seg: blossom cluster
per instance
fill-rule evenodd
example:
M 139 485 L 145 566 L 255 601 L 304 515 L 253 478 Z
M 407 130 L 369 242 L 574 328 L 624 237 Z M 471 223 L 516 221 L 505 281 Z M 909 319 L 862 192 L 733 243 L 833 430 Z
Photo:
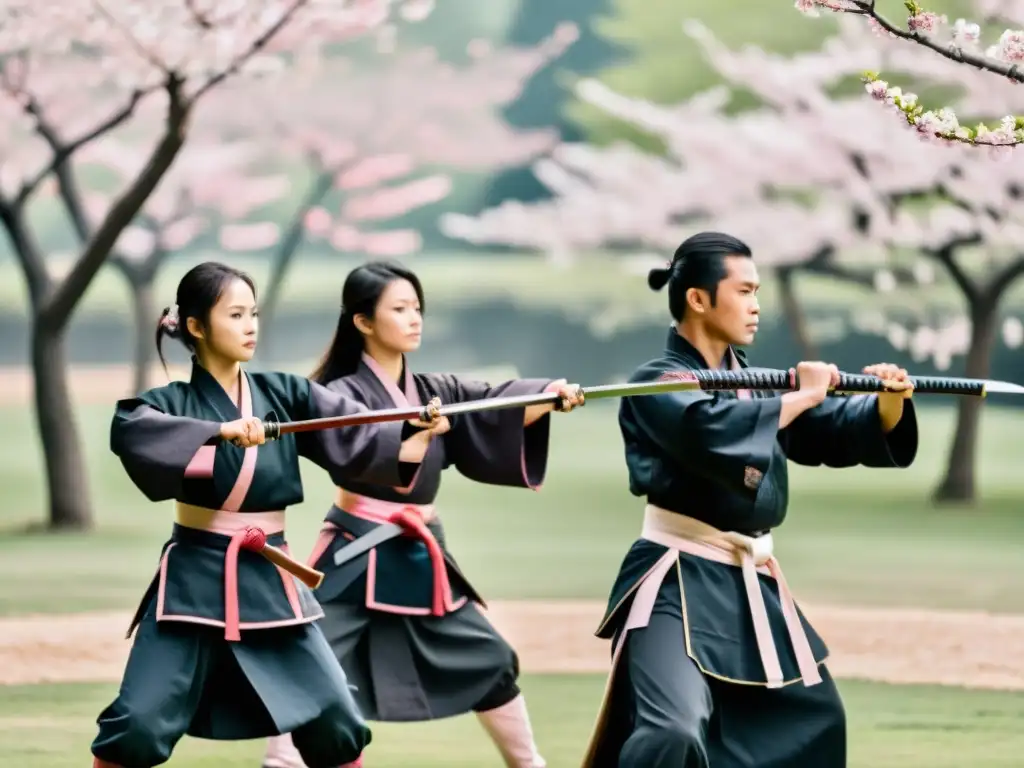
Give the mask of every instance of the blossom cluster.
M 1014 84 L 1024 83 L 1024 73 L 1017 65 L 1024 61 L 1024 30 L 1006 28 L 995 43 L 981 51 L 981 25 L 958 17 L 951 25 L 948 16 L 926 10 L 915 0 L 905 0 L 904 4 L 908 13 L 905 30 L 879 14 L 873 0 L 796 0 L 795 7 L 804 14 L 817 16 L 821 10 L 865 17 L 869 27 L 876 35 L 911 42 L 961 67 L 1004 77 Z M 896 109 L 924 138 L 994 148 L 1001 154 L 1024 141 L 1021 118 L 1006 114 L 994 127 L 982 121 L 973 126 L 963 125 L 951 106 L 929 110 L 919 103 L 916 96 L 888 83 L 872 71 L 865 75 L 866 89 L 872 97 Z M 1020 14 L 1008 3 L 993 5 L 990 0 L 980 0 L 978 10 L 982 16 L 999 17 L 1020 21 Z

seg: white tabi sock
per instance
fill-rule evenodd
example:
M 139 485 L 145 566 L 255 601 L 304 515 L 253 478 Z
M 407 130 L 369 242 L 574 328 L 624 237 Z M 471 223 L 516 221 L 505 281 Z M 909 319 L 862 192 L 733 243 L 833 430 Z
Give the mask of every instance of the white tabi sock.
M 295 747 L 289 734 L 270 737 L 267 741 L 267 749 L 261 768 L 307 768 L 298 751 Z
M 508 768 L 546 768 L 547 764 L 539 752 L 535 743 L 524 697 L 520 694 L 511 701 L 497 708 L 475 713 L 496 745 Z

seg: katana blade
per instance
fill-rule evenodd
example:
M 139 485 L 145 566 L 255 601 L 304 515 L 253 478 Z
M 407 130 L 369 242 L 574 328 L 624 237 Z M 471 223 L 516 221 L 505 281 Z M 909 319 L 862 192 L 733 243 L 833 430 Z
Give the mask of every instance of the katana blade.
M 981 380 L 986 394 L 1009 394 L 1024 395 L 1024 386 L 1008 382 L 996 380 Z

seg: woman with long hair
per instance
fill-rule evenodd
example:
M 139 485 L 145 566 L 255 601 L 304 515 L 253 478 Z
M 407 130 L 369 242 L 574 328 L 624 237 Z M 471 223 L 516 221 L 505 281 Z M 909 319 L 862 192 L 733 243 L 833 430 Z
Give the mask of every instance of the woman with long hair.
M 431 433 L 433 439 L 416 476 L 406 485 L 347 478 L 338 483 L 335 500 L 309 562 L 327 574 L 316 596 L 325 611 L 321 626 L 352 685 L 361 713 L 369 721 L 424 721 L 474 712 L 495 743 L 507 766 L 537 768 L 546 765 L 535 744 L 523 696 L 517 684 L 518 655 L 478 610 L 483 601 L 446 548 L 443 527 L 433 504 L 445 467 L 454 466 L 462 475 L 481 483 L 538 489 L 545 475 L 551 410 L 568 411 L 583 403 L 581 389 L 562 380 L 516 379 L 495 386 L 447 374 L 414 373 L 405 356 L 420 347 L 425 300 L 422 287 L 415 273 L 394 262 L 370 262 L 350 272 L 343 286 L 341 311 L 334 339 L 312 379 L 373 409 L 414 406 L 434 397 L 448 403 L 557 391 L 559 402 L 454 416 Z M 301 766 L 286 737 L 270 740 L 264 765 L 269 768 Z M 405 533 L 367 547 L 359 541 L 390 522 L 392 531 Z
M 193 354 L 190 380 L 174 382 L 116 403 L 110 445 L 134 483 L 150 501 L 175 500 L 175 525 L 161 555 L 157 571 L 136 612 L 128 635 L 137 630 L 117 698 L 98 716 L 98 733 L 92 745 L 95 768 L 143 768 L 166 763 L 182 735 L 219 740 L 243 740 L 289 733 L 309 768 L 355 767 L 372 736 L 350 694 L 348 683 L 316 621 L 323 615 L 310 590 L 290 573 L 260 555 L 268 544 L 286 553 L 284 509 L 303 500 L 298 458 L 302 455 L 328 471 L 336 483 L 406 484 L 415 475 L 440 421 L 368 425 L 291 435 L 266 444 L 264 420 L 283 421 L 354 414 L 366 408 L 345 395 L 291 374 L 246 372 L 240 365 L 253 357 L 258 335 L 257 289 L 249 276 L 223 264 L 205 262 L 188 271 L 178 285 L 176 305 L 165 309 L 155 336 L 159 354 L 164 337 L 178 338 Z

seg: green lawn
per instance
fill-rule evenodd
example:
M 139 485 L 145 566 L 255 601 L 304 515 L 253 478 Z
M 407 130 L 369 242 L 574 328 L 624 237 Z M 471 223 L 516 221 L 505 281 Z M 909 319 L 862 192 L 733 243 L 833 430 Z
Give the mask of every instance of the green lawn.
M 1018 768 L 1024 745 L 1024 732 L 1018 727 L 1024 714 L 1024 695 L 926 686 L 891 686 L 844 681 L 841 685 L 849 716 L 850 768 Z M 116 692 L 116 685 L 40 685 L 0 689 L 0 751 L 7 765 L 29 768 L 75 768 L 86 764 L 96 716 Z M 374 725 L 374 742 L 365 754 L 373 768 L 480 768 L 499 764 L 497 754 L 472 715 L 428 724 Z M 603 688 L 604 678 L 596 675 L 527 676 L 522 681 L 531 709 L 536 736 L 550 768 L 578 767 Z M 184 738 L 171 763 L 192 768 L 255 768 L 262 753 L 263 742 L 216 744 Z
M 952 410 L 923 408 L 921 449 L 915 466 L 909 470 L 835 470 L 792 467 L 790 516 L 776 540 L 790 582 L 804 600 L 1024 612 L 1020 542 L 1024 538 L 1023 489 L 1019 479 L 1019 433 L 1024 423 L 1024 413 L 989 408 L 983 422 L 980 481 L 984 502 L 974 509 L 934 509 L 927 504 L 928 492 L 941 472 L 952 424 Z M 628 494 L 614 410 L 606 403 L 596 403 L 570 416 L 556 416 L 548 481 L 539 493 L 474 484 L 449 471 L 439 502 L 454 552 L 485 595 L 495 598 L 604 598 L 622 555 L 639 530 L 641 502 Z M 5 503 L 0 511 L 0 614 L 132 607 L 153 570 L 160 544 L 170 530 L 171 504 L 152 505 L 131 486 L 108 446 L 109 408 L 91 407 L 80 410 L 99 525 L 97 532 L 88 536 L 24 533 L 27 522 L 41 519 L 43 506 L 40 458 L 29 409 L 0 409 L 6 439 L 0 445 L 0 484 L 5 490 Z M 328 479 L 312 465 L 303 465 L 307 501 L 290 512 L 290 538 L 296 552 L 307 552 L 333 493 Z

